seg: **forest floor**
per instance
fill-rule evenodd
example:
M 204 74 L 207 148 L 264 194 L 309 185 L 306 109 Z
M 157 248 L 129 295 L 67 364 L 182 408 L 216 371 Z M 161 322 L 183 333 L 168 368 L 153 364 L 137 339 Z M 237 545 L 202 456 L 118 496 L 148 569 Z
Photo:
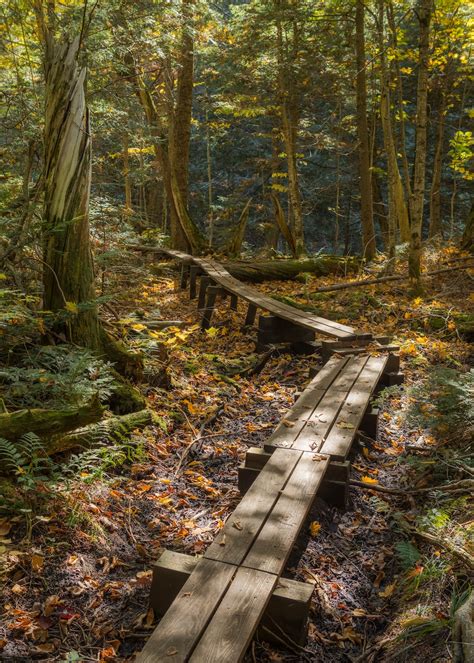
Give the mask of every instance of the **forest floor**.
M 195 555 L 203 553 L 238 502 L 237 469 L 248 447 L 262 445 L 293 402 L 294 393 L 306 383 L 309 367 L 319 363 L 316 357 L 275 353 L 256 375 L 244 377 L 256 365 L 255 331 L 240 331 L 244 307 L 233 313 L 224 302 L 218 305 L 212 328 L 201 334 L 195 304 L 177 286 L 177 277 L 166 269 L 159 275 L 147 275 L 139 285 L 123 286 L 112 304 L 120 318 L 109 323 L 148 359 L 143 391 L 157 416 L 156 423 L 104 454 L 93 450 L 83 455 L 81 471 L 72 479 L 37 486 L 33 514 L 17 512 L 0 519 L 1 576 L 3 587 L 0 623 L 0 660 L 15 661 L 132 661 L 157 623 L 147 606 L 153 562 L 164 548 Z M 474 310 L 473 275 L 461 269 L 429 280 L 424 297 L 411 298 L 405 282 L 313 295 L 316 287 L 344 281 L 337 277 L 266 283 L 258 287 L 269 294 L 283 296 L 355 327 L 392 335 L 400 346 L 405 385 L 387 390 L 379 400 L 381 410 L 379 440 L 363 439 L 352 455 L 352 478 L 365 486 L 350 488 L 350 508 L 343 512 L 319 500 L 287 570 L 291 578 L 316 581 L 307 645 L 282 649 L 254 640 L 246 661 L 402 662 L 451 660 L 450 631 L 454 609 L 465 599 L 470 570 L 451 546 L 467 551 L 472 527 L 468 490 L 435 490 L 435 486 L 473 477 L 467 451 L 474 422 L 467 373 L 472 348 L 458 331 L 459 319 Z M 148 317 L 187 321 L 187 326 L 150 332 L 142 322 Z M 451 251 L 429 255 L 427 266 L 434 268 L 458 255 Z M 413 532 L 417 529 L 434 536 L 430 544 Z M 380 492 L 379 487 L 393 488 L 401 493 Z

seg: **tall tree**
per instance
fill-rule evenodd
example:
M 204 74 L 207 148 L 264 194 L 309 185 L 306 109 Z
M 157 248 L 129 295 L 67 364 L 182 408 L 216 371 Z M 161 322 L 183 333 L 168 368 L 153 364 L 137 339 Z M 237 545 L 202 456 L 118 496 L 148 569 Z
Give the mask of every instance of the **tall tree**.
M 291 209 L 292 224 L 295 246 L 295 254 L 298 258 L 305 253 L 303 214 L 297 164 L 297 142 L 300 114 L 296 84 L 296 77 L 294 69 L 294 64 L 298 58 L 299 44 L 299 27 L 297 18 L 298 0 L 276 0 L 277 55 L 279 94 L 282 130 L 287 162 L 289 197 Z
M 376 249 L 373 215 L 373 206 L 371 176 L 371 169 L 369 145 L 369 137 L 367 117 L 367 96 L 366 73 L 364 5 L 363 0 L 356 0 L 356 64 L 357 68 L 356 83 L 357 126 L 359 149 L 359 179 L 361 206 L 361 215 L 363 250 L 363 254 L 367 260 L 373 260 Z
M 427 147 L 427 112 L 430 35 L 430 28 L 433 0 L 419 0 L 416 9 L 419 27 L 417 99 L 416 118 L 416 139 L 412 195 L 410 201 L 411 233 L 409 261 L 409 274 L 412 285 L 416 290 L 421 290 L 421 249 L 426 167 Z
M 391 112 L 390 77 L 390 73 L 387 65 L 386 48 L 384 33 L 385 7 L 384 0 L 378 0 L 378 37 L 380 80 L 380 113 L 387 163 L 388 187 L 388 246 L 390 259 L 394 259 L 396 236 L 396 231 L 400 230 L 400 239 L 405 242 L 409 240 L 409 225 L 408 210 L 405 199 L 405 195 L 398 165 Z
M 91 179 L 91 131 L 84 89 L 86 69 L 77 65 L 81 41 L 79 35 L 71 41 L 55 37 L 55 22 L 54 3 L 49 1 L 47 16 L 43 11 L 43 3 L 39 0 L 34 5 L 40 35 L 44 48 L 45 92 L 44 152 L 43 271 L 43 308 L 57 314 L 56 332 L 64 339 L 106 355 L 116 363 L 118 370 L 133 375 L 142 366 L 138 356 L 127 352 L 125 348 L 110 338 L 103 328 L 99 319 L 96 301 L 94 271 L 89 229 L 89 203 Z

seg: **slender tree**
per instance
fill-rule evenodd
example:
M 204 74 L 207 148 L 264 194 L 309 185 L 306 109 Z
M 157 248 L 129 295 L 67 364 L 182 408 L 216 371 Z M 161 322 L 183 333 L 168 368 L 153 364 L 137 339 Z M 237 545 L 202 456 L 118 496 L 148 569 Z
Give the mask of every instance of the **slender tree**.
M 411 232 L 409 263 L 409 274 L 412 285 L 415 290 L 421 290 L 421 249 L 426 167 L 427 145 L 427 106 L 428 90 L 430 26 L 433 0 L 419 0 L 416 9 L 419 26 L 417 101 L 416 118 L 416 140 L 412 195 L 410 200 Z
M 364 4 L 362 0 L 356 0 L 356 61 L 357 71 L 356 80 L 357 126 L 359 149 L 359 179 L 361 206 L 361 215 L 363 250 L 364 257 L 368 260 L 374 259 L 376 248 L 373 215 L 373 208 L 368 124 L 367 119 L 367 96 L 366 73 Z

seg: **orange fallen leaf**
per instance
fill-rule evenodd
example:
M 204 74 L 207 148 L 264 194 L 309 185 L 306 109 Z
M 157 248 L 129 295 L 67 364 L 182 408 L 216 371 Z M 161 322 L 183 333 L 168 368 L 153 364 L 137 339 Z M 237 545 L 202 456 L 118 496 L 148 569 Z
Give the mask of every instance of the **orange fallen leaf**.
M 311 522 L 309 529 L 312 536 L 317 536 L 319 533 L 321 529 L 321 525 L 319 522 L 315 521 Z
M 379 482 L 378 480 L 373 478 L 366 475 L 362 477 L 361 481 L 366 484 L 378 484 Z

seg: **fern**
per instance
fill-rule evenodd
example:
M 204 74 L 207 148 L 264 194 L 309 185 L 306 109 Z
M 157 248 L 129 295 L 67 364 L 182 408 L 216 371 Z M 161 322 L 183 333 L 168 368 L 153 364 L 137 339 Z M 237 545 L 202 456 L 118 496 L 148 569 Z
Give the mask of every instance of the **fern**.
M 399 541 L 395 546 L 396 551 L 403 570 L 408 570 L 412 568 L 421 557 L 421 554 L 418 550 L 414 545 L 407 541 Z
M 0 437 L 0 460 L 5 469 L 12 471 L 15 471 L 25 465 L 25 459 L 21 451 L 18 446 L 10 441 Z

